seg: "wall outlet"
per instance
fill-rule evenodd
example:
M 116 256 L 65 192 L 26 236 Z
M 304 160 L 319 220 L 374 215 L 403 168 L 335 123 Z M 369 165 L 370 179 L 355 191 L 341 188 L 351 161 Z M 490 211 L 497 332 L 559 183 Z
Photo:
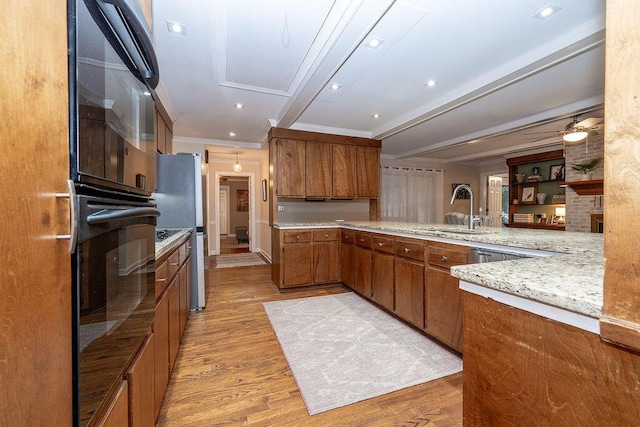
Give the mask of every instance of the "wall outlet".
M 278 212 L 285 212 L 285 206 L 283 205 L 278 205 Z

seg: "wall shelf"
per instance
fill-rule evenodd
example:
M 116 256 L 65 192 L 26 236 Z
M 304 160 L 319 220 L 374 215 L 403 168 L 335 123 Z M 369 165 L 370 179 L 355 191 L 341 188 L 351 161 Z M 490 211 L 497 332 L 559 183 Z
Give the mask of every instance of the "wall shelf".
M 569 187 L 573 189 L 577 194 L 582 196 L 587 195 L 603 195 L 603 180 L 589 180 L 587 181 L 583 181 L 563 182 L 559 183 L 559 187 Z

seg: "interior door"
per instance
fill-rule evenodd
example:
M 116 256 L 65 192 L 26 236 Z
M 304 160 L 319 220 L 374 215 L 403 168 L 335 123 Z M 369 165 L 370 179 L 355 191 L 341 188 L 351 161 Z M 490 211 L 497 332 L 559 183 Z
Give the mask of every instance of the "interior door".
M 229 235 L 229 186 L 220 186 L 219 197 L 220 221 L 220 235 Z
M 502 194 L 502 177 L 498 176 L 488 176 L 488 210 L 487 215 L 492 218 L 492 225 L 496 227 L 501 227 Z

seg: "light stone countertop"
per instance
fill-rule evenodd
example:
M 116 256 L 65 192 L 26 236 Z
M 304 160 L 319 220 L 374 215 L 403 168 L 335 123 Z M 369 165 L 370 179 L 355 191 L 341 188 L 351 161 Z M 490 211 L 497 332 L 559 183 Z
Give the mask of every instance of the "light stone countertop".
M 156 230 L 162 230 L 177 231 L 176 233 L 165 239 L 159 242 L 157 240 L 155 243 L 155 252 L 156 260 L 160 259 L 164 255 L 168 252 L 180 242 L 187 239 L 184 238 L 193 230 L 190 228 L 162 228 Z
M 445 242 L 489 249 L 503 250 L 541 256 L 525 259 L 458 266 L 451 267 L 451 275 L 467 282 L 597 319 L 602 314 L 604 258 L 602 234 L 514 228 L 479 227 L 476 231 L 468 230 L 464 225 L 425 224 L 363 221 L 355 222 L 343 222 L 293 223 L 273 225 L 281 229 L 300 228 L 337 227 Z

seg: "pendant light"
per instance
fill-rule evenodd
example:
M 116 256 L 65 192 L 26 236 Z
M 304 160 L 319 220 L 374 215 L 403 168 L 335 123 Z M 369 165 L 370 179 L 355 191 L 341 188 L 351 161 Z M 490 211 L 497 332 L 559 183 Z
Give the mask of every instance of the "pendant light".
M 242 167 L 239 162 L 238 159 L 238 153 L 236 153 L 236 162 L 233 166 L 233 171 L 236 172 L 240 172 L 242 171 Z

